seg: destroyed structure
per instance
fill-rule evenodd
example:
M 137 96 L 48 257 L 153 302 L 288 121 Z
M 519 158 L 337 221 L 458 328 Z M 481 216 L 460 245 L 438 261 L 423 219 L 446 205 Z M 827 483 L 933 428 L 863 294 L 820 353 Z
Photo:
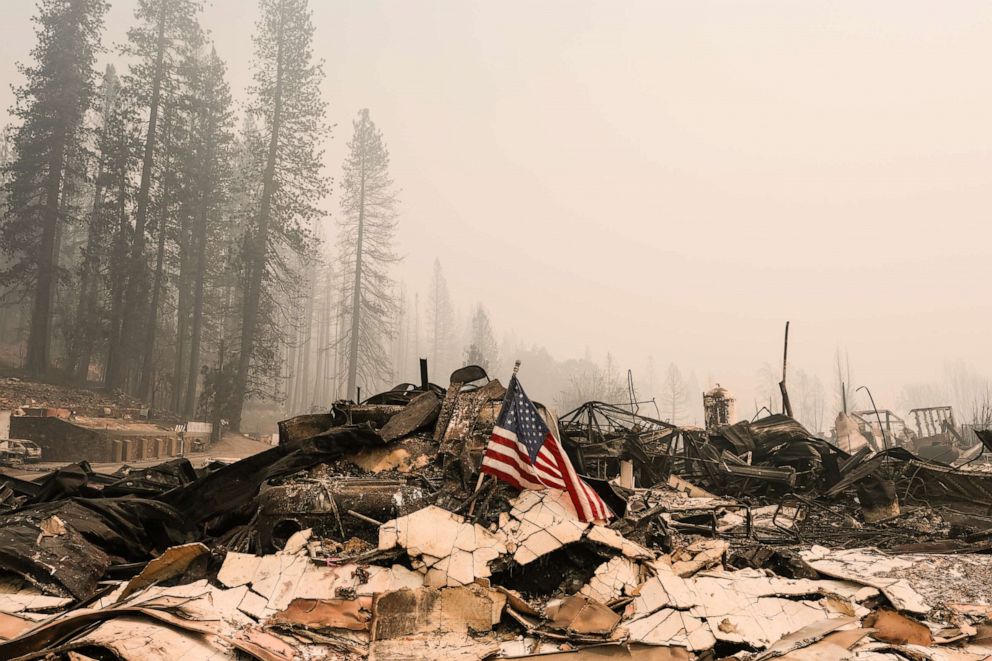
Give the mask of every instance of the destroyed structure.
M 728 390 L 718 384 L 713 389 L 703 394 L 705 429 L 711 429 L 723 425 L 730 424 L 736 420 L 735 407 L 736 401 Z
M 980 461 L 989 433 L 949 463 L 922 456 L 906 445 L 878 438 L 854 415 L 840 414 L 835 443 L 818 439 L 785 414 L 733 424 L 719 416 L 705 430 L 680 428 L 615 405 L 591 402 L 550 422 L 576 467 L 616 514 L 610 521 L 582 523 L 561 491 L 519 491 L 491 478 L 478 482 L 479 466 L 505 391 L 476 367 L 456 371 L 448 387 L 405 384 L 359 404 L 339 402 L 326 412 L 280 422 L 279 446 L 240 461 L 194 468 L 185 458 L 113 475 L 96 473 L 83 461 L 35 480 L 0 478 L 0 659 L 358 659 L 474 659 L 495 658 L 708 660 L 826 659 L 976 661 L 992 654 L 992 475 Z

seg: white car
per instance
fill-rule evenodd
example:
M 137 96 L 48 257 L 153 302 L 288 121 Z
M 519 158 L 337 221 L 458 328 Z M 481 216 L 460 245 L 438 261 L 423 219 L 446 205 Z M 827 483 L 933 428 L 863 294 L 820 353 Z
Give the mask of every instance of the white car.
M 0 455 L 8 460 L 17 463 L 29 463 L 41 461 L 42 455 L 42 449 L 35 443 L 29 440 L 17 439 L 10 439 L 6 440 L 0 440 Z

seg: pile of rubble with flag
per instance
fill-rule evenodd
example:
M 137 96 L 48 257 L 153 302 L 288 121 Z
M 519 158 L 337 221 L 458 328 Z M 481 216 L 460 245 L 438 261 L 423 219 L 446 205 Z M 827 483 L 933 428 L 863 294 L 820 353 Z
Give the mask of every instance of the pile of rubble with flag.
M 83 462 L 32 481 L 0 477 L 0 659 L 363 659 L 750 659 L 978 660 L 992 656 L 992 473 L 955 468 L 892 450 L 848 452 L 811 436 L 784 415 L 709 431 L 683 430 L 615 406 L 592 403 L 559 419 L 527 397 L 514 376 L 506 388 L 477 369 L 457 370 L 448 387 L 403 385 L 360 404 L 338 403 L 328 412 L 281 422 L 279 446 L 241 461 L 194 467 L 183 459 L 114 475 L 98 474 Z

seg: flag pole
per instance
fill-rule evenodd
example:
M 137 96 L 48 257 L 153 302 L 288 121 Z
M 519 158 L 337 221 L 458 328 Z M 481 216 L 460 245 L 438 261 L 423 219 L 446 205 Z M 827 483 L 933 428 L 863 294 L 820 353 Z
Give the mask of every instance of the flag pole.
M 472 496 L 476 495 L 482 487 L 486 474 L 482 472 L 480 467 L 480 473 L 474 490 Z M 514 377 L 518 374 L 521 362 L 518 358 L 515 362 L 512 373 Z M 477 500 L 473 500 L 468 512 L 469 517 L 473 516 L 475 507 Z

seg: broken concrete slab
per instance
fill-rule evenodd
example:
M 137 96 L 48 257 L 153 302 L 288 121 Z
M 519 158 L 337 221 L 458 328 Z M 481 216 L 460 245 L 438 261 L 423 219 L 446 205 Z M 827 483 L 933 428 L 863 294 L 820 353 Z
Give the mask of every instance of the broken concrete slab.
M 500 515 L 500 533 L 507 538 L 507 547 L 513 554 L 513 559 L 517 564 L 526 565 L 566 545 L 584 540 L 610 548 L 628 557 L 638 559 L 653 559 L 656 553 L 625 538 L 617 531 L 602 525 L 582 522 L 578 517 L 566 492 L 549 489 L 544 491 L 526 490 L 511 501 L 511 511 Z
M 642 584 L 645 571 L 639 562 L 623 556 L 618 556 L 599 566 L 592 577 L 586 585 L 582 587 L 579 593 L 606 604 L 623 597 L 632 595 L 638 586 Z
M 565 545 L 580 541 L 589 525 L 580 521 L 572 508 L 566 493 L 556 490 L 537 491 L 525 490 L 511 502 L 512 508 L 509 514 L 501 515 L 500 530 L 509 540 L 508 546 L 513 554 L 513 559 L 517 564 L 525 565 Z
M 824 575 L 869 586 L 880 590 L 896 609 L 921 615 L 925 615 L 931 610 L 931 606 L 906 580 L 888 575 L 900 572 L 913 566 L 914 562 L 903 557 L 890 556 L 873 549 L 833 550 L 819 546 L 815 546 L 801 553 L 802 559 L 814 569 Z
M 823 640 L 840 629 L 853 627 L 858 619 L 849 617 L 850 618 L 831 618 L 818 621 L 804 627 L 780 639 L 768 647 L 764 652 L 757 655 L 752 661 L 764 661 L 774 658 L 787 657 L 791 652 L 807 648 Z M 852 639 L 851 644 L 861 639 L 868 634 L 867 630 L 858 630 L 864 632 Z M 831 645 L 835 645 L 840 642 L 835 640 Z
M 218 582 L 229 588 L 243 587 L 250 588 L 239 606 L 240 610 L 260 620 L 265 620 L 289 608 L 292 602 L 299 599 L 320 600 L 335 600 L 341 593 L 370 598 L 374 594 L 390 590 L 421 587 L 424 581 L 423 575 L 398 565 L 389 567 L 348 564 L 329 566 L 316 565 L 306 554 L 279 554 L 259 556 L 229 552 L 217 576 Z
M 382 525 L 379 532 L 379 550 L 387 550 L 399 547 L 405 549 L 419 570 L 426 574 L 426 584 L 433 587 L 468 585 L 479 579 L 491 576 L 490 563 L 508 552 L 503 538 L 476 524 L 467 523 L 464 518 L 435 506 L 428 506 L 410 515 L 393 520 Z
M 846 659 L 862 658 L 853 649 L 870 631 L 866 629 L 851 629 L 832 632 L 828 634 L 821 639 L 807 646 L 796 649 L 779 657 L 783 661 L 840 661 Z
M 628 640 L 651 645 L 683 647 L 690 651 L 702 651 L 710 649 L 716 644 L 717 640 L 707 623 L 685 611 L 667 608 L 662 609 L 622 624 L 628 635 Z
M 671 636 L 695 651 L 709 649 L 717 640 L 746 644 L 756 649 L 762 649 L 807 625 L 837 615 L 835 611 L 823 602 L 824 595 L 836 591 L 835 582 L 825 584 L 818 581 L 770 577 L 757 570 L 743 570 L 735 572 L 702 572 L 691 578 L 683 578 L 670 571 L 666 573 L 664 564 L 656 563 L 658 575 L 646 582 L 626 611 L 630 622 L 625 622 L 631 640 L 649 643 L 663 642 L 665 636 Z

